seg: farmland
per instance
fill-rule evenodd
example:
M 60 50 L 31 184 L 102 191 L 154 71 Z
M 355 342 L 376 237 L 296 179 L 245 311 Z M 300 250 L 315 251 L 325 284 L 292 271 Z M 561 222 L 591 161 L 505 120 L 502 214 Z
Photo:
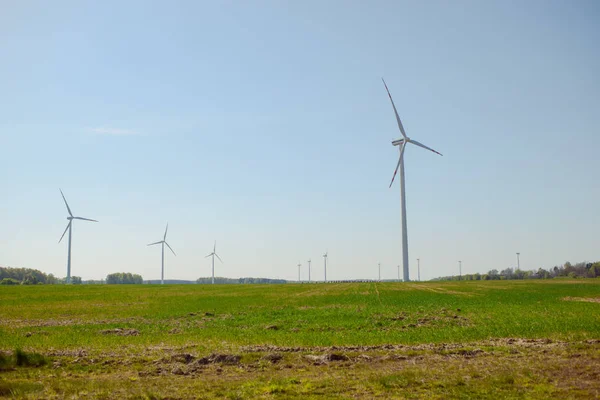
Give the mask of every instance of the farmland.
M 10 365 L 0 370 L 0 395 L 28 398 L 231 398 L 374 398 L 500 398 L 588 398 L 600 395 L 600 280 L 574 280 L 463 282 L 246 285 L 144 285 L 24 286 L 0 288 L 0 349 L 9 361 L 16 349 L 40 354 L 47 362 L 38 366 Z

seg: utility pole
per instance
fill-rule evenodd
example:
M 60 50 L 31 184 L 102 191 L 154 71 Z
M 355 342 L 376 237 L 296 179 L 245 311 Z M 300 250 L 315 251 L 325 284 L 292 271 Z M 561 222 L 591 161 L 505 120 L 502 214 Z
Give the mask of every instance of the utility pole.
M 517 257 L 517 269 L 521 270 L 520 269 L 520 252 L 518 252 L 516 253 Z
M 418 266 L 418 281 L 420 281 L 420 260 L 421 259 L 417 258 Z
M 459 260 L 458 263 L 459 261 L 459 280 L 462 280 L 462 261 Z

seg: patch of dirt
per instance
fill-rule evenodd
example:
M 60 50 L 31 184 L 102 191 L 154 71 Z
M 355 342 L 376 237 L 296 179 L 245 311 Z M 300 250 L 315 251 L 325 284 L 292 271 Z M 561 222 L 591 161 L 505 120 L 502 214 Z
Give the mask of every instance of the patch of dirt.
M 563 347 L 567 346 L 572 342 L 561 341 L 557 341 L 550 339 L 532 339 L 510 338 L 489 339 L 491 340 L 469 343 L 449 343 L 412 345 L 392 344 L 365 346 L 336 346 L 322 347 L 318 346 L 314 347 L 292 347 L 269 345 L 261 345 L 245 346 L 240 349 L 245 353 L 266 352 L 297 353 L 297 352 L 316 353 L 347 352 L 365 352 L 387 350 L 411 350 L 420 351 L 427 350 L 437 352 L 448 350 L 455 350 L 475 347 L 477 348 L 487 346 L 495 347 L 512 346 L 528 348 L 557 347 Z M 594 339 L 584 342 L 590 344 L 595 344 Z
M 600 303 L 600 297 L 594 298 L 573 297 L 572 297 L 566 297 L 562 298 L 563 301 L 567 301 L 584 302 L 596 303 Z
M 201 365 L 215 364 L 217 363 L 227 365 L 235 365 L 240 363 L 241 356 L 237 355 L 225 354 L 212 354 L 208 356 L 198 359 L 197 363 Z
M 137 336 L 139 335 L 139 331 L 135 329 L 129 328 L 115 328 L 113 329 L 103 330 L 99 332 L 104 335 L 108 335 L 127 336 Z
M 279 330 L 279 327 L 276 325 L 269 325 L 264 328 L 267 330 Z
M 283 357 L 281 354 L 277 353 L 269 353 L 260 359 L 268 361 L 272 363 L 277 363 L 283 359 Z
M 305 358 L 312 362 L 314 366 L 315 365 L 320 365 L 325 364 L 329 362 L 342 361 L 349 361 L 349 357 L 343 354 L 337 353 L 328 353 L 330 354 L 318 355 L 314 355 L 310 354 L 305 356 Z

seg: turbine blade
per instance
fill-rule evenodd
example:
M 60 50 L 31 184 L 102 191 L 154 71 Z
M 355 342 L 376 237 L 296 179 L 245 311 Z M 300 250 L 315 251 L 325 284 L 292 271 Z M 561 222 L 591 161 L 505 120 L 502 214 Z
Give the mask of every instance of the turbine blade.
M 99 221 L 91 219 L 80 217 L 73 217 L 73 219 L 83 220 L 88 221 L 97 222 Z
M 73 216 L 73 215 L 71 211 L 64 195 L 61 189 L 59 189 L 61 193 L 63 199 L 65 203 L 67 209 L 71 217 Z
M 61 237 L 62 238 L 60 238 L 58 243 L 60 243 L 62 240 L 64 236 L 69 228 L 71 224 L 71 221 L 70 221 L 67 226 Z
M 400 151 L 400 154 L 397 166 L 394 172 L 391 182 L 389 186 L 391 188 L 392 185 L 398 170 L 401 163 L 403 159 L 404 149 L 405 151 L 406 142 L 404 142 Z
M 218 256 L 219 255 L 215 253 L 215 255 L 221 262 L 222 263 L 223 263 L 222 259 Z
M 204 257 L 206 258 L 210 257 L 215 253 L 212 253 L 206 256 Z
M 168 228 L 168 223 L 167 223 L 164 235 L 163 240 L 167 240 L 166 239 Z
M 173 250 L 167 242 L 164 242 L 167 246 L 172 252 L 175 256 L 176 256 L 175 252 Z
M 435 153 L 441 155 L 439 156 L 443 156 L 442 154 L 433 149 L 426 146 L 419 142 L 414 140 L 410 140 L 410 143 L 412 143 L 418 146 L 431 151 Z
M 384 79 L 382 78 L 385 87 L 393 107 L 397 121 L 400 130 L 402 134 L 405 139 L 408 139 L 404 129 L 400 118 L 396 108 L 389 90 L 386 83 Z
M 160 241 L 158 242 L 153 243 L 146 245 L 148 246 L 160 244 L 164 241 Z

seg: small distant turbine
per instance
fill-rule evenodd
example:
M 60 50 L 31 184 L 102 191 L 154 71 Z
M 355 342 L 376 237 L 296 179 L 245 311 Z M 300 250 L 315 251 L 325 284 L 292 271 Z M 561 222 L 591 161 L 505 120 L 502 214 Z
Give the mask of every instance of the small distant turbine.
M 308 281 L 310 284 L 311 280 L 311 259 L 310 259 L 307 261 L 308 265 Z
M 407 143 L 413 144 L 440 155 L 441 157 L 442 154 L 433 149 L 428 147 L 417 141 L 409 138 L 406 134 L 390 93 L 385 81 L 382 79 L 385 87 L 394 110 L 398 126 L 402 135 L 401 139 L 392 141 L 393 146 L 399 146 L 400 152 L 398 163 L 391 181 L 390 186 L 391 187 L 399 168 L 400 169 L 401 205 L 402 231 L 403 274 L 405 283 L 409 281 L 408 240 L 406 210 L 405 182 L 404 163 L 404 154 Z
M 378 267 L 379 281 L 381 281 L 381 263 L 378 263 Z
M 213 252 L 207 255 L 205 258 L 212 257 L 212 284 L 216 283 L 215 282 L 214 279 L 214 260 L 215 256 L 218 258 L 221 263 L 223 263 L 222 261 L 216 252 L 216 239 L 214 244 L 213 251 Z
M 172 253 L 176 256 L 175 252 L 173 250 L 170 246 L 166 241 L 166 239 L 168 228 L 168 223 L 167 223 L 164 235 L 162 241 L 160 241 L 146 245 L 148 246 L 157 245 L 157 244 L 161 244 L 162 251 L 161 252 L 161 284 L 164 284 L 164 247 L 165 245 L 170 249 Z
M 418 266 L 418 281 L 420 281 L 420 260 L 421 259 L 417 258 Z
M 59 189 L 62 197 L 64 201 L 69 214 L 68 218 L 69 222 L 59 241 L 59 244 L 62 240 L 68 229 L 69 233 L 68 244 L 67 274 L 66 281 L 67 284 L 71 282 L 71 255 L 72 233 L 72 224 L 74 219 L 87 221 L 98 222 L 98 221 L 91 219 L 81 217 L 77 217 L 73 216 L 65 197 L 61 189 Z
M 324 261 L 324 281 L 327 282 L 327 263 L 328 251 L 325 251 L 327 252 L 323 255 Z
M 300 284 L 301 280 L 301 265 L 300 263 L 297 265 L 298 269 L 298 281 Z
M 462 280 L 462 261 L 459 260 L 458 262 L 459 264 L 459 280 Z

